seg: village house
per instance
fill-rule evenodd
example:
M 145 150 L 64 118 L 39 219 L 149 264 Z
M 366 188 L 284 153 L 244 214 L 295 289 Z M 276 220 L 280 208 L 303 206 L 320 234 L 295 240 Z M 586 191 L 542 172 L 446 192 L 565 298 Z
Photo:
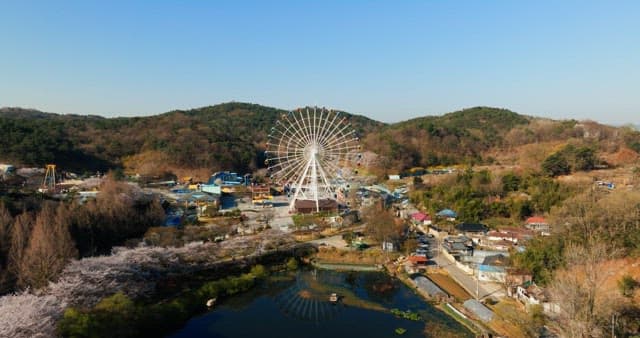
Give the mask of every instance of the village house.
M 456 257 L 465 256 L 469 256 L 473 255 L 473 243 L 471 239 L 465 236 L 448 236 L 444 238 L 442 245 L 446 252 L 455 258 Z
M 515 298 L 527 307 L 527 308 L 534 305 L 539 305 L 547 301 L 547 297 L 543 288 L 538 287 L 535 282 L 526 282 L 522 285 L 518 285 L 516 288 Z
M 449 221 L 455 221 L 457 217 L 457 213 L 454 211 L 450 209 L 444 209 L 435 214 L 439 217 L 440 217 L 444 218 Z
M 411 221 L 416 225 L 427 225 L 427 226 L 432 224 L 432 221 L 431 216 L 425 213 L 421 212 L 417 212 L 412 214 L 411 215 Z
M 534 231 L 526 228 L 510 227 L 505 227 L 498 230 L 489 231 L 481 243 L 484 246 L 493 247 L 499 250 L 507 250 L 514 245 L 521 244 L 533 238 L 535 235 Z
M 507 268 L 507 275 L 505 279 L 505 283 L 507 286 L 507 294 L 512 297 L 515 297 L 516 287 L 525 283 L 532 281 L 532 274 L 525 270 L 512 268 Z
M 499 255 L 494 255 L 485 257 L 482 263 L 478 265 L 478 279 L 481 281 L 490 281 L 494 282 L 505 283 L 506 278 L 507 274 L 507 268 L 510 262 L 509 257 L 502 254 L 497 254 Z
M 460 223 L 455 227 L 459 234 L 463 235 L 472 239 L 475 244 L 480 244 L 482 239 L 484 239 L 488 229 L 486 225 L 478 223 Z
M 514 242 L 507 240 L 486 240 L 481 243 L 483 247 L 487 248 L 488 249 L 500 251 L 508 251 L 515 246 Z
M 550 227 L 546 220 L 542 217 L 534 216 L 526 219 L 525 223 L 525 227 L 539 233 L 544 236 L 546 236 L 550 235 Z

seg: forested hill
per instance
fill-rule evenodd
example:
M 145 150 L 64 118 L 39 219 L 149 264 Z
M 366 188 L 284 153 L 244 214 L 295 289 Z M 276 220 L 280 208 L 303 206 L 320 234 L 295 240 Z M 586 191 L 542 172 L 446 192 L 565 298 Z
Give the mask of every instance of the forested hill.
M 534 162 L 538 169 L 546 157 L 556 152 L 562 152 L 569 162 L 576 159 L 569 158 L 576 152 L 588 152 L 597 157 L 595 162 L 607 162 L 600 156 L 611 155 L 608 160 L 623 161 L 635 160 L 640 149 L 640 133 L 632 128 L 626 127 L 617 128 L 590 121 L 562 120 L 554 120 L 524 116 L 505 109 L 486 107 L 475 107 L 438 116 L 430 116 L 418 118 L 386 126 L 376 133 L 369 134 L 365 140 L 364 148 L 373 151 L 382 156 L 381 169 L 386 172 L 400 171 L 417 166 L 424 167 L 438 165 L 467 164 L 471 163 L 484 164 L 502 161 L 513 164 L 520 164 L 525 161 Z M 569 148 L 563 153 L 564 146 Z
M 189 110 L 177 110 L 154 116 L 121 118 L 107 118 L 96 116 L 62 115 L 17 108 L 0 108 L 0 161 L 23 165 L 41 166 L 47 163 L 56 163 L 62 168 L 79 172 L 111 169 L 119 167 L 146 175 L 161 175 L 166 172 L 193 172 L 201 176 L 216 170 L 250 171 L 263 166 L 265 145 L 268 132 L 285 110 L 253 104 L 232 102 Z M 607 160 L 635 160 L 640 149 L 640 132 L 630 127 L 612 127 L 589 121 L 562 120 L 558 121 L 524 116 L 505 109 L 485 107 L 475 107 L 439 116 L 426 116 L 388 125 L 365 117 L 346 113 L 350 122 L 361 136 L 364 150 L 380 154 L 372 169 L 379 174 L 401 171 L 412 167 L 456 164 L 530 161 L 539 169 L 544 159 L 557 151 L 560 155 L 558 173 L 562 173 L 565 167 L 574 165 L 576 153 L 586 154 L 599 161 L 609 153 Z
M 366 148 L 390 158 L 392 165 L 403 164 L 409 166 L 447 165 L 470 161 L 482 161 L 482 157 L 489 149 L 503 145 L 506 133 L 518 126 L 528 125 L 532 119 L 504 109 L 485 107 L 475 107 L 438 116 L 430 116 L 417 118 L 391 125 L 386 128 L 379 133 L 370 135 L 366 141 Z
M 47 163 L 55 163 L 68 170 L 83 171 L 105 170 L 110 168 L 123 167 L 147 174 L 156 175 L 179 168 L 185 169 L 230 170 L 245 172 L 261 166 L 264 160 L 264 147 L 268 131 L 285 110 L 253 104 L 232 102 L 189 110 L 177 110 L 154 116 L 123 118 L 105 118 L 96 116 L 62 115 L 18 108 L 0 108 L 0 161 L 26 165 L 42 166 Z M 384 124 L 364 117 L 346 113 L 347 118 L 362 136 L 379 128 Z

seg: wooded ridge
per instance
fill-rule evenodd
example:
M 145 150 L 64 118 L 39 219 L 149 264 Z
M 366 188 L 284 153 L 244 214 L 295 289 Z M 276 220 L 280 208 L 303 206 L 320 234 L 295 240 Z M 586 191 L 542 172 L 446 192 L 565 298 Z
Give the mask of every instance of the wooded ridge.
M 128 171 L 155 176 L 178 170 L 231 170 L 239 172 L 251 172 L 264 166 L 264 147 L 269 130 L 285 110 L 255 104 L 231 102 L 189 110 L 177 110 L 153 116 L 107 118 L 90 115 L 62 115 L 21 108 L 0 108 L 0 161 L 29 166 L 41 166 L 47 163 L 56 163 L 62 168 L 78 172 L 123 168 Z M 593 153 L 596 165 L 603 164 L 598 154 L 614 154 L 623 151 L 627 157 L 635 157 L 640 150 L 640 132 L 631 127 L 613 127 L 591 121 L 553 120 L 521 115 L 506 109 L 486 107 L 475 107 L 438 116 L 427 116 L 391 124 L 386 124 L 362 116 L 344 113 L 362 140 L 363 150 L 376 153 L 379 157 L 372 170 L 381 175 L 417 167 L 460 164 L 520 163 L 538 157 L 537 165 L 554 153 L 560 153 L 543 169 L 552 174 L 560 174 L 572 169 L 570 162 L 576 162 L 575 154 Z M 544 145 L 544 149 L 527 149 L 532 144 Z M 561 151 L 566 144 L 574 148 Z M 536 151 L 544 154 L 531 154 Z

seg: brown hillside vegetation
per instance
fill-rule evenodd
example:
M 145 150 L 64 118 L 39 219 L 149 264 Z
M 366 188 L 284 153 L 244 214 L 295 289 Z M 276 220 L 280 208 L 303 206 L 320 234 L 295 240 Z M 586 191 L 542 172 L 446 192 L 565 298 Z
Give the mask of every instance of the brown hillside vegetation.
M 623 278 L 631 278 L 636 284 L 640 284 L 640 259 L 628 257 L 621 259 L 591 261 L 587 258 L 586 263 L 558 271 L 555 284 L 551 287 L 551 295 L 558 302 L 561 313 L 553 317 L 556 325 L 560 325 L 558 330 L 572 336 L 604 336 L 604 332 L 610 332 L 610 321 L 613 315 L 618 315 L 617 326 L 627 332 L 632 332 L 640 330 L 640 311 L 637 307 L 640 303 L 640 290 L 637 286 L 631 290 L 631 294 L 624 296 L 620 286 Z
M 3 136 L 0 140 L 0 161 L 23 165 L 43 165 L 47 163 L 57 163 L 60 168 L 77 171 L 90 170 L 104 170 L 117 167 L 123 167 L 125 158 L 129 158 L 129 169 L 150 176 L 159 171 L 182 169 L 196 170 L 205 168 L 209 171 L 230 170 L 240 172 L 249 172 L 264 166 L 264 152 L 267 135 L 285 110 L 247 103 L 232 102 L 196 109 L 174 111 L 155 116 L 124 118 L 105 118 L 93 116 L 61 115 L 18 109 L 0 109 L 0 130 Z M 382 123 L 360 116 L 343 113 L 351 125 L 361 136 L 381 127 Z
M 251 172 L 264 167 L 266 137 L 278 119 L 288 111 L 254 104 L 232 102 L 189 110 L 178 110 L 154 116 L 125 118 L 106 118 L 91 116 L 51 114 L 16 108 L 0 110 L 0 161 L 33 167 L 55 162 L 60 168 L 79 172 L 123 168 L 132 173 L 155 176 L 170 172 L 179 176 L 199 176 L 203 168 L 207 173 L 220 170 Z M 593 152 L 598 163 L 605 162 L 615 166 L 635 163 L 640 148 L 640 132 L 631 128 L 606 126 L 592 121 L 554 120 L 524 116 L 505 109 L 486 107 L 475 107 L 439 116 L 427 116 L 388 125 L 358 115 L 344 114 L 362 140 L 363 152 L 375 155 L 375 160 L 367 160 L 361 171 L 382 176 L 403 171 L 413 167 L 422 167 L 483 164 L 519 165 L 526 170 L 539 171 L 541 165 L 548 157 L 570 145 L 577 155 L 586 150 Z
M 611 164 L 615 166 L 622 166 L 634 164 L 638 164 L 640 159 L 639 154 L 635 151 L 627 147 L 620 147 L 619 150 L 613 153 L 607 153 L 603 154 L 603 158 L 606 162 Z

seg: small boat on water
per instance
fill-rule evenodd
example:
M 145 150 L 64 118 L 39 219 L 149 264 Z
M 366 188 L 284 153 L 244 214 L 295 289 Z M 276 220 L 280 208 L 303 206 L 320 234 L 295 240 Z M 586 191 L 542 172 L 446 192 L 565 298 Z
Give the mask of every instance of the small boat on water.
M 218 298 L 212 298 L 210 299 L 206 302 L 206 306 L 209 308 L 213 307 L 217 299 Z
M 336 294 L 338 293 L 332 293 L 329 298 L 329 301 L 333 303 L 336 303 L 339 299 L 338 295 Z

